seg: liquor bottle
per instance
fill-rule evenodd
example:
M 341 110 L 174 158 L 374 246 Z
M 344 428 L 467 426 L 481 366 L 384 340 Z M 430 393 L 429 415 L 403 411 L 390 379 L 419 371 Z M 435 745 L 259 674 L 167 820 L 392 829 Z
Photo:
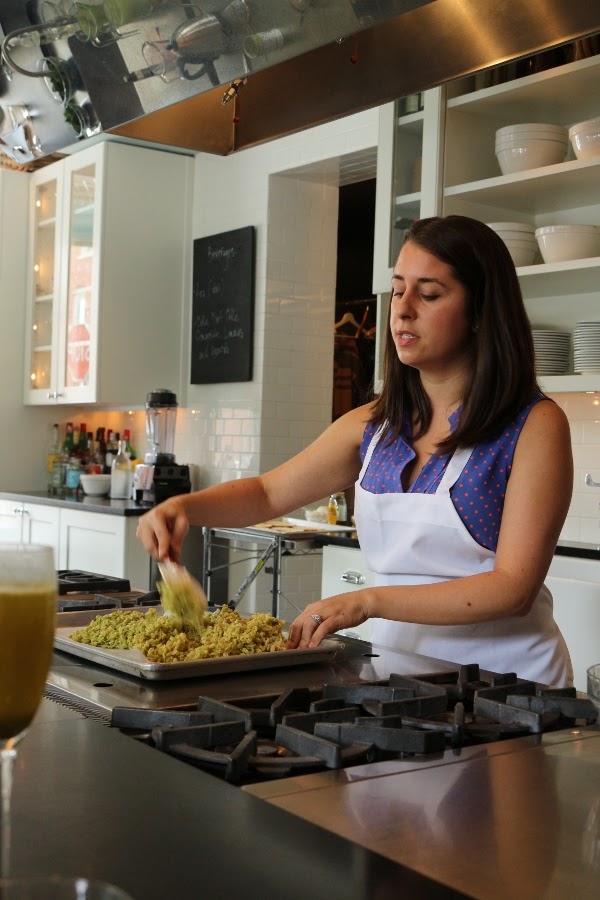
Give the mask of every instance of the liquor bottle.
M 72 458 L 80 458 L 80 449 L 79 444 L 81 431 L 79 426 L 75 425 L 73 429 L 73 436 L 72 445 L 69 456 Z
M 54 463 L 61 458 L 61 449 L 58 424 L 54 424 L 52 427 L 52 432 L 47 457 L 48 487 L 48 491 L 51 495 L 58 492 L 54 490 L 55 486 L 53 476 Z
M 129 429 L 124 429 L 123 434 L 123 439 L 125 442 L 127 451 L 131 459 L 135 459 L 136 455 L 135 451 L 130 442 L 131 437 Z
M 81 423 L 80 427 L 79 440 L 77 446 L 77 455 L 81 462 L 82 467 L 86 467 L 89 456 L 89 451 L 87 425 L 86 423 Z
M 118 448 L 117 438 L 116 438 L 114 430 L 110 429 L 107 437 L 105 453 L 105 470 L 110 475 L 112 468 L 112 462 L 116 455 Z
M 100 453 L 104 456 L 106 449 L 106 440 L 105 436 L 106 430 L 103 426 L 96 429 L 96 441 L 98 442 L 99 448 Z
M 129 454 L 127 452 L 125 441 L 119 440 L 117 453 L 112 462 L 111 469 L 111 478 L 110 497 L 114 499 L 129 499 L 132 491 L 132 474 Z
M 71 456 L 74 445 L 74 430 L 72 422 L 67 422 L 66 425 L 65 438 L 63 444 L 62 453 L 63 457 L 69 458 Z

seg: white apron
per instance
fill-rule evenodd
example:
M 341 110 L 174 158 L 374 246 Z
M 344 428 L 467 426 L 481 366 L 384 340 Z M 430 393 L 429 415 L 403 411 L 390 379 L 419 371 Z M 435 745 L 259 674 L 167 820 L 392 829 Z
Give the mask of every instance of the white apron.
M 459 449 L 454 453 L 435 494 L 411 493 L 374 494 L 362 489 L 361 484 L 381 432 L 376 432 L 370 444 L 356 485 L 355 498 L 355 516 L 360 545 L 377 585 L 393 585 L 434 583 L 489 571 L 494 567 L 495 553 L 479 545 L 471 536 L 459 516 L 450 497 L 450 490 L 459 477 L 471 454 L 473 448 Z M 477 663 L 480 667 L 497 673 L 516 672 L 518 677 L 560 687 L 572 684 L 572 669 L 566 645 L 553 618 L 551 593 L 544 584 L 527 616 L 461 625 L 435 626 L 374 619 L 371 640 L 376 644 L 450 661 L 458 664 Z

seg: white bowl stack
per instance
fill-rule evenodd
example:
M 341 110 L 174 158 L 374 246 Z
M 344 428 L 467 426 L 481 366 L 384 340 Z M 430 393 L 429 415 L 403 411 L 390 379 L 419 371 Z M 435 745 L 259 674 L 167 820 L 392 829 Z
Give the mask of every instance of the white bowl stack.
M 531 265 L 539 251 L 538 243 L 535 236 L 535 225 L 517 222 L 495 222 L 486 224 L 500 236 L 506 245 L 516 267 L 521 266 Z
M 585 224 L 566 224 L 540 227 L 535 230 L 535 235 L 545 264 L 600 256 L 600 226 Z
M 577 159 L 586 159 L 600 155 L 600 117 L 577 123 L 571 126 L 568 131 L 569 138 L 574 152 Z
M 583 321 L 576 324 L 573 341 L 574 371 L 579 374 L 595 374 L 600 373 L 600 321 Z
M 561 125 L 537 123 L 525 123 L 506 126 L 498 129 L 495 136 L 495 152 L 502 174 L 506 175 L 563 162 L 568 154 L 569 148 L 569 135 L 567 129 Z
M 571 336 L 569 332 L 562 332 L 542 329 L 536 330 L 532 329 L 532 333 L 535 353 L 536 374 L 541 375 L 561 375 L 568 372 L 570 360 Z

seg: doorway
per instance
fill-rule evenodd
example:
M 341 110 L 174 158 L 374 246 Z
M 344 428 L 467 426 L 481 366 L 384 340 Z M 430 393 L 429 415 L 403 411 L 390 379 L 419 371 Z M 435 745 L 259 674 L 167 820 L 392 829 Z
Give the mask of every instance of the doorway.
M 337 419 L 346 412 L 368 401 L 372 396 L 374 380 L 377 309 L 377 297 L 372 291 L 373 256 L 375 225 L 375 206 L 376 178 L 339 186 L 335 307 L 332 420 Z

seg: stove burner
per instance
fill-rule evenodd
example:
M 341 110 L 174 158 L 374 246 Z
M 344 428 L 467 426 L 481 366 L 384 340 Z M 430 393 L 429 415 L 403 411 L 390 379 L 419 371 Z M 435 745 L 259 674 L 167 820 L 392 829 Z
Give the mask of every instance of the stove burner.
M 537 690 L 533 682 L 520 680 L 511 673 L 482 679 L 478 666 L 465 666 L 457 672 L 411 677 L 392 675 L 385 683 L 326 684 L 318 695 L 304 688 L 285 691 L 282 695 L 224 702 L 200 696 L 195 710 L 144 710 L 119 707 L 113 711 L 112 725 L 153 743 L 157 748 L 197 766 L 222 775 L 227 781 L 237 784 L 317 770 L 342 768 L 360 763 L 410 756 L 443 753 L 448 746 L 454 748 L 575 726 L 576 722 L 594 723 L 599 715 L 591 701 L 577 698 L 575 689 Z
M 127 592 L 131 591 L 130 582 L 126 579 L 87 572 L 79 570 L 58 570 L 58 579 L 59 595 L 64 595 L 70 593 L 97 593 L 103 591 L 122 591 Z

